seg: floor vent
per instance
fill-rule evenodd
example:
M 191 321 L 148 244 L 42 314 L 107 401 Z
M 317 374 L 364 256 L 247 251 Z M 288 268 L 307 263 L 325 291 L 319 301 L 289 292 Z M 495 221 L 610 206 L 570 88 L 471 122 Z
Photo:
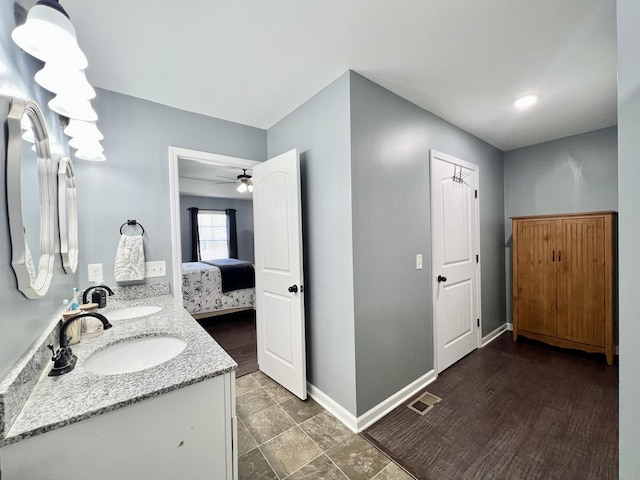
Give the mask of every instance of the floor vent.
M 406 406 L 420 415 L 425 414 L 432 409 L 435 405 L 441 401 L 440 398 L 427 392 L 426 392 Z

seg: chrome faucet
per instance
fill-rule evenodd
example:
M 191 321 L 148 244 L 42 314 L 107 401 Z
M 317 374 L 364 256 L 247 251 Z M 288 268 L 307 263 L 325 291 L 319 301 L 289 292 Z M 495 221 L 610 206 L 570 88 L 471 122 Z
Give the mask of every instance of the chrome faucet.
M 48 376 L 58 376 L 72 371 L 75 367 L 77 360 L 77 356 L 73 353 L 69 344 L 70 337 L 67 336 L 66 332 L 69 326 L 74 322 L 86 317 L 92 317 L 96 318 L 102 322 L 104 330 L 110 329 L 112 326 L 106 317 L 96 312 L 85 312 L 66 319 L 62 324 L 60 328 L 60 348 L 56 351 L 52 343 L 48 347 L 52 352 L 52 360 L 54 364 Z
M 82 298 L 82 303 L 87 305 L 88 301 L 88 296 L 89 292 L 95 289 L 103 289 L 107 291 L 109 295 L 109 296 L 113 296 L 114 294 L 113 290 L 109 287 L 107 285 L 101 284 L 103 285 L 97 285 L 91 286 L 84 290 Z

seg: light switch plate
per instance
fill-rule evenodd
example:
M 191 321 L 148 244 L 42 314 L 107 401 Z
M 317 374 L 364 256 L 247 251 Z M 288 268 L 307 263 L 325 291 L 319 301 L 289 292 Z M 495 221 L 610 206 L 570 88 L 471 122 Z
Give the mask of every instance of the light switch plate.
M 162 277 L 166 276 L 166 261 L 154 261 L 152 262 L 145 262 L 145 278 L 158 277 Z
M 419 270 L 423 268 L 423 255 L 421 254 L 417 254 L 416 257 L 416 269 Z

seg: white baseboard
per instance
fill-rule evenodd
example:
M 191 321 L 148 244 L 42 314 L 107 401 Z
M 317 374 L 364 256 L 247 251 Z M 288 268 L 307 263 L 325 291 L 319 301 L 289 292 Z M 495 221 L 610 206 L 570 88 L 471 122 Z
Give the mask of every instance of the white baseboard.
M 416 394 L 421 390 L 438 378 L 435 370 L 431 370 L 405 387 L 371 409 L 362 415 L 358 417 L 358 424 L 357 422 L 358 433 L 367 428 L 383 417 L 395 408 Z
M 355 433 L 358 433 L 357 426 L 357 418 L 351 413 L 322 391 L 310 383 L 307 383 L 307 392 L 309 396 L 351 430 Z
M 434 381 L 437 377 L 435 370 L 431 370 L 369 410 L 359 417 L 355 416 L 327 395 L 312 384 L 308 384 L 308 394 L 319 404 L 355 433 L 359 433 L 383 417 L 395 408 L 416 394 L 421 390 Z
M 482 338 L 481 347 L 485 346 L 492 341 L 496 339 L 499 335 L 508 330 L 508 324 L 503 324 L 487 335 L 483 337 Z
M 509 331 L 513 331 L 513 323 L 507 323 L 506 326 L 507 324 L 507 328 Z

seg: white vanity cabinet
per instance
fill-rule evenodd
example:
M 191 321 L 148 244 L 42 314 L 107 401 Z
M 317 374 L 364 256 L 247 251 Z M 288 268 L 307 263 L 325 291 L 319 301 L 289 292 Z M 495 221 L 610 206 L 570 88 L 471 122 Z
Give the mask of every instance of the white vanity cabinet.
M 54 430 L 27 438 L 0 448 L 0 479 L 5 480 L 78 480 L 151 479 L 216 480 L 237 478 L 237 456 L 233 440 L 236 436 L 235 389 L 235 371 L 227 373 L 76 422 Z M 97 384 L 89 396 L 110 395 Z

